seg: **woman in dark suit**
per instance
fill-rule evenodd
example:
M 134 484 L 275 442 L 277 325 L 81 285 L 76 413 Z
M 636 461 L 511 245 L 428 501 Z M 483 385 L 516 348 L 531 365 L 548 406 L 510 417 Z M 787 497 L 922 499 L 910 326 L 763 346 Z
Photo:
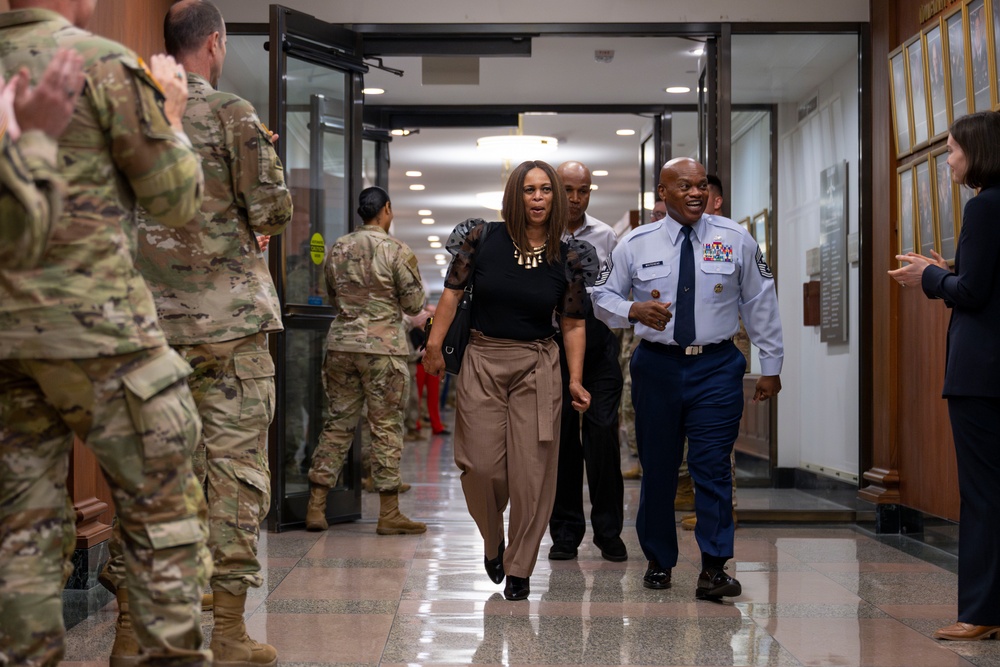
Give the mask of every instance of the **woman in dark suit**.
M 914 253 L 896 256 L 907 265 L 888 273 L 904 287 L 921 287 L 928 297 L 943 299 L 952 312 L 948 332 L 945 377 L 943 394 L 947 401 L 956 449 L 961 505 L 959 543 L 958 622 L 937 631 L 934 638 L 954 640 L 978 640 L 1000 635 L 1000 428 L 1000 113 L 982 112 L 963 117 L 954 122 L 947 143 L 953 180 L 980 191 L 965 207 L 953 271 L 936 251 L 930 258 Z

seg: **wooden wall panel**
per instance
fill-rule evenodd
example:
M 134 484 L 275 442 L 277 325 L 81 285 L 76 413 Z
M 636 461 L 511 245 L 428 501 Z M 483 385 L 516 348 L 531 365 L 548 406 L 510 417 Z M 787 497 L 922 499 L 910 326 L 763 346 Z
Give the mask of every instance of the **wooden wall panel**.
M 899 264 L 893 259 L 897 245 L 895 167 L 925 157 L 930 147 L 897 162 L 894 156 L 887 54 L 938 17 L 921 24 L 918 17 L 922 0 L 872 0 L 873 78 L 873 260 L 873 392 L 875 400 L 873 426 L 873 468 L 863 475 L 871 486 L 862 490 L 862 497 L 882 502 L 896 502 L 944 518 L 958 520 L 958 494 L 956 465 L 946 402 L 940 397 L 944 371 L 946 335 L 949 313 L 941 302 L 928 300 L 919 289 L 901 289 L 890 278 L 881 283 L 878 277 Z M 896 493 L 882 494 L 881 480 L 896 485 Z
M 174 0 L 101 0 L 97 4 L 95 12 L 88 29 L 93 32 L 122 43 L 135 51 L 147 61 L 151 55 L 163 52 L 164 48 L 162 29 L 164 16 Z

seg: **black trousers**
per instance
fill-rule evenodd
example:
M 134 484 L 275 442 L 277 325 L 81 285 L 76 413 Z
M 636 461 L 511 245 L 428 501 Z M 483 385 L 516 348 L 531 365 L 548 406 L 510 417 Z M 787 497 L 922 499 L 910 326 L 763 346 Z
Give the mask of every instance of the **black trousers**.
M 958 589 L 958 620 L 975 625 L 1000 625 L 1000 484 L 1000 398 L 952 396 L 947 399 L 956 451 L 960 498 Z
M 604 324 L 590 316 L 587 322 L 587 344 L 583 373 L 583 385 L 591 394 L 590 408 L 582 415 L 573 409 L 568 388 L 569 378 L 563 341 L 558 337 L 563 378 L 563 405 L 555 505 L 549 523 L 553 543 L 580 546 L 586 529 L 583 500 L 583 475 L 585 466 L 591 503 L 591 523 L 595 541 L 619 537 L 622 530 L 624 485 L 621 474 L 619 447 L 619 408 L 623 386 L 623 380 L 618 360 L 619 344 L 617 338 Z

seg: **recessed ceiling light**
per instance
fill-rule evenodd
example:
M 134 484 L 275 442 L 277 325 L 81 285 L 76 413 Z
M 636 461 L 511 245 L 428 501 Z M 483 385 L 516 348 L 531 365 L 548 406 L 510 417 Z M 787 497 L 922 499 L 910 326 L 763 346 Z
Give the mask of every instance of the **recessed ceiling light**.
M 688 53 L 693 56 L 699 57 L 705 54 L 705 46 L 699 46 L 688 50 Z
M 428 245 L 430 245 L 430 247 L 435 249 L 443 247 L 442 243 L 438 242 L 432 242 Z
M 616 131 L 616 134 L 620 136 L 631 136 L 635 134 L 635 130 L 629 129 L 620 129 Z
M 436 235 L 432 235 L 427 237 L 427 240 L 431 242 L 435 242 L 440 241 L 440 237 Z
M 446 259 L 446 256 L 444 254 L 440 254 L 440 253 L 434 255 L 435 260 L 442 260 Z
M 598 190 L 598 185 L 594 184 L 591 185 L 591 190 Z
M 425 186 L 422 184 L 411 184 L 409 187 L 410 190 L 415 191 L 421 191 L 425 189 Z
M 684 86 L 673 86 L 665 88 L 665 92 L 673 94 L 681 94 L 690 92 L 692 90 L 688 87 Z
M 436 259 L 435 262 L 438 265 L 446 265 L 447 261 L 443 258 L 439 259 Z
M 380 95 L 385 93 L 385 89 L 374 87 L 369 88 L 364 88 L 362 91 L 363 94 L 368 95 Z
M 422 176 L 422 171 L 411 170 L 410 171 L 406 171 L 405 174 L 408 177 L 418 177 Z
M 592 172 L 593 177 L 594 176 L 607 176 L 609 172 L 606 170 L 596 170 Z
M 404 136 L 405 134 L 405 130 L 401 129 L 394 129 L 390 131 L 390 134 L 394 136 Z
M 432 211 L 428 209 L 422 209 L 417 212 L 419 216 L 428 216 L 432 215 Z
M 432 225 L 436 222 L 433 218 L 424 218 L 422 219 L 421 220 L 421 224 L 428 225 Z

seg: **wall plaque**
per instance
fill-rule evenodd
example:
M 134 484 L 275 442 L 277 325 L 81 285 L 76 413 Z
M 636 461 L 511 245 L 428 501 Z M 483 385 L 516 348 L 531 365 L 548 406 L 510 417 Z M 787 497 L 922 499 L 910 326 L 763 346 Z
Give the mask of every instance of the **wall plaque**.
M 821 171 L 820 229 L 821 233 L 820 256 L 820 303 L 821 341 L 828 343 L 840 344 L 848 342 L 847 277 L 847 161 L 838 164 Z

